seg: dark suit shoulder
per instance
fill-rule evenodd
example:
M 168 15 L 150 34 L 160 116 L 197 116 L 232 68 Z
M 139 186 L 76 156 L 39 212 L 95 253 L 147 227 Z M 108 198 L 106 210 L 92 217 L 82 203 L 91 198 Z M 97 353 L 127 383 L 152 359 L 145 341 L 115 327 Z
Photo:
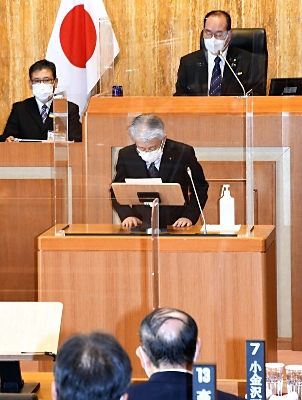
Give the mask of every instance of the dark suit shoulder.
M 243 400 L 242 398 L 229 393 L 224 392 L 219 390 L 217 390 L 217 396 L 218 400 Z
M 182 151 L 192 151 L 193 149 L 193 147 L 187 144 L 169 139 L 167 139 L 165 145 L 165 149 L 169 150 Z
M 252 57 L 252 53 L 246 50 L 232 46 L 229 46 L 227 54 L 227 57 L 232 56 L 230 57 L 239 56 L 243 57 L 246 59 L 251 59 Z
M 76 104 L 72 102 L 68 101 L 68 109 L 71 110 L 77 110 L 78 113 L 79 111 L 79 106 Z
M 137 145 L 134 144 L 126 146 L 119 150 L 119 156 L 124 157 L 135 154 L 136 152 L 136 146 Z
M 180 61 L 186 63 L 195 62 L 196 60 L 201 59 L 204 57 L 205 57 L 205 50 L 203 49 L 201 49 L 183 56 Z
M 20 109 L 18 108 L 23 108 L 27 106 L 31 106 L 36 104 L 37 106 L 37 103 L 35 99 L 35 97 L 29 97 L 31 98 L 27 98 L 21 101 L 15 102 L 12 107 L 15 108 Z

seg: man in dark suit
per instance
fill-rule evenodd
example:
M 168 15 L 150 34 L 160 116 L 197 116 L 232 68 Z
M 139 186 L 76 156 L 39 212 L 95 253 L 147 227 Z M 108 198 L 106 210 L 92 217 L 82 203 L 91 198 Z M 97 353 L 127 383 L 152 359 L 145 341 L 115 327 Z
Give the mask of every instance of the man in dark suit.
M 190 179 L 187 172 L 189 166 L 195 184 L 197 193 L 201 207 L 204 208 L 207 198 L 208 184 L 205 179 L 203 171 L 201 166 L 198 162 L 193 148 L 183 143 L 177 142 L 166 138 L 163 121 L 156 116 L 151 114 L 142 114 L 134 119 L 129 128 L 131 138 L 136 143 L 120 150 L 116 167 L 116 175 L 113 182 L 124 182 L 126 178 L 144 178 L 157 177 L 161 178 L 163 183 L 180 183 L 185 201 L 185 206 L 160 206 L 160 223 L 161 227 L 172 225 L 175 227 L 181 227 L 190 226 L 197 223 L 200 213 L 199 208 Z M 142 221 L 150 221 L 150 207 L 144 206 L 132 206 L 120 205 L 115 199 L 113 191 L 111 190 L 114 208 L 117 212 L 121 220 L 124 227 L 135 227 L 142 224 Z
M 180 310 L 169 308 L 161 308 L 155 310 L 145 317 L 140 326 L 139 333 L 141 345 L 137 349 L 136 353 L 140 360 L 143 368 L 149 378 L 147 382 L 130 386 L 128 390 L 129 400 L 192 400 L 192 367 L 193 363 L 198 357 L 200 349 L 200 341 L 198 338 L 198 329 L 195 320 L 188 314 Z M 236 396 L 223 392 L 217 390 L 218 400 L 240 400 Z
M 57 355 L 54 370 L 54 376 L 55 380 L 52 384 L 52 400 L 98 400 L 102 399 L 111 400 L 127 400 L 127 390 L 130 384 L 132 370 L 130 360 L 127 354 L 115 338 L 107 333 L 95 332 L 89 334 L 79 334 L 68 338 L 60 348 Z
M 53 110 L 53 94 L 57 86 L 58 80 L 56 76 L 56 67 L 52 62 L 45 60 L 40 60 L 31 66 L 29 70 L 29 84 L 33 92 L 34 96 L 23 101 L 14 103 L 3 133 L 0 137 L 0 142 L 6 141 L 11 142 L 15 138 L 22 139 L 45 140 L 48 138 L 48 131 L 53 131 L 53 118 L 51 118 Z M 79 142 L 82 140 L 82 127 L 79 115 L 79 107 L 72 102 L 68 102 L 68 132 L 69 140 L 73 140 Z
M 189 54 L 181 58 L 176 85 L 176 91 L 174 96 L 192 96 L 243 95 L 243 89 L 234 76 L 235 74 L 240 81 L 246 92 L 252 89 L 254 95 L 265 95 L 263 82 L 264 74 L 260 67 L 258 67 L 257 56 L 247 51 L 229 45 L 232 36 L 230 15 L 224 11 L 218 10 L 209 12 L 205 17 L 204 22 L 203 37 L 205 48 Z M 228 65 L 226 65 L 224 58 L 228 61 L 234 73 L 232 74 Z

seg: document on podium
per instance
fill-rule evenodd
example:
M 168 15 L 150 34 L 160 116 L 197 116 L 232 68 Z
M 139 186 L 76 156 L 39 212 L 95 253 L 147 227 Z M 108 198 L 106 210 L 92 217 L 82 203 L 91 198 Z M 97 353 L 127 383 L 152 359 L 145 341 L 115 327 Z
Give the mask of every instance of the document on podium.
M 162 183 L 160 178 L 132 179 L 126 178 L 126 183 L 112 183 L 112 188 L 119 204 L 132 206 L 135 205 L 141 205 L 147 202 L 152 202 L 155 198 L 159 198 L 160 205 L 171 206 L 182 206 L 186 203 L 179 183 Z

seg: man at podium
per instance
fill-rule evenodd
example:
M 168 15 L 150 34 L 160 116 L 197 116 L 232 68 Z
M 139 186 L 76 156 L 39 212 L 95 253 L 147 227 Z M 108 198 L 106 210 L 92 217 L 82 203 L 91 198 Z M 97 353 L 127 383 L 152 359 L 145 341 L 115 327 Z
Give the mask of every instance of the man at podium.
M 193 147 L 182 143 L 167 139 L 163 122 L 160 118 L 152 114 L 141 114 L 134 119 L 129 128 L 129 132 L 134 144 L 126 147 L 120 150 L 116 167 L 116 175 L 113 182 L 125 182 L 125 178 L 161 178 L 163 183 L 179 183 L 181 187 L 185 201 L 184 206 L 160 206 L 160 213 L 159 217 L 161 226 L 173 225 L 173 227 L 186 227 L 197 223 L 200 215 L 200 210 L 194 192 L 190 178 L 187 172 L 188 166 L 191 170 L 192 176 L 201 207 L 205 206 L 207 199 L 208 184 L 205 178 L 201 165 L 198 162 Z M 111 189 L 113 206 L 121 219 L 123 227 L 136 227 L 142 224 L 142 221 L 150 220 L 152 208 L 142 205 L 132 207 L 119 204 L 115 198 L 113 190 Z

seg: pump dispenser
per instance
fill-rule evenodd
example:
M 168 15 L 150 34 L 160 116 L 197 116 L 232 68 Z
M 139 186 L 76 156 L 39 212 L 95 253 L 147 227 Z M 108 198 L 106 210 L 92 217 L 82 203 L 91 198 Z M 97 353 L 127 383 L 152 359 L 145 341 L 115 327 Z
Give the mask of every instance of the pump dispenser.
M 219 201 L 220 217 L 220 228 L 224 230 L 233 230 L 235 225 L 235 208 L 234 199 L 231 195 L 229 188 L 230 188 L 230 185 L 226 184 L 222 186 L 222 188 L 221 197 Z

